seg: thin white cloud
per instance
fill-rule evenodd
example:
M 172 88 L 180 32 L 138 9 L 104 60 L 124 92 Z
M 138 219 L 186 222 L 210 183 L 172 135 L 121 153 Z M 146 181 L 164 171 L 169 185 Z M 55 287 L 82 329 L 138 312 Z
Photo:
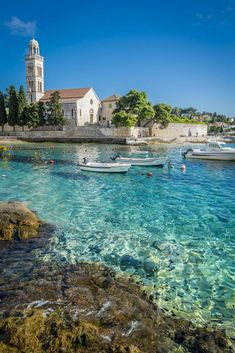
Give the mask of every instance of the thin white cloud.
M 213 16 L 210 14 L 205 15 L 205 14 L 200 13 L 196 13 L 195 16 L 197 18 L 200 20 L 211 20 Z
M 13 16 L 9 22 L 5 22 L 5 25 L 10 29 L 10 33 L 13 35 L 26 36 L 33 36 L 35 32 L 36 28 L 36 21 L 29 22 L 25 22 L 15 16 Z
M 233 12 L 234 10 L 234 8 L 232 7 L 227 7 L 225 10 L 225 12 Z

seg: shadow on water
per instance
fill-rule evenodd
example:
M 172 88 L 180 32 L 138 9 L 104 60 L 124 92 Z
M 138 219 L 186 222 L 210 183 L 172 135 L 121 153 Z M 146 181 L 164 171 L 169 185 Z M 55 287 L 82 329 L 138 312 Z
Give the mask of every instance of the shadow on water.
M 67 172 L 61 172 L 57 171 L 56 173 L 55 171 L 51 173 L 55 176 L 57 176 L 65 179 L 76 180 L 89 180 L 90 178 L 88 176 L 78 172 L 77 173 Z
M 64 165 L 74 165 L 78 164 L 76 162 L 71 160 L 55 159 L 51 160 L 38 157 L 19 156 L 11 156 L 6 160 L 10 162 L 11 161 L 21 163 L 27 163 L 41 165 L 45 165 L 50 163 L 53 162 L 53 164 Z

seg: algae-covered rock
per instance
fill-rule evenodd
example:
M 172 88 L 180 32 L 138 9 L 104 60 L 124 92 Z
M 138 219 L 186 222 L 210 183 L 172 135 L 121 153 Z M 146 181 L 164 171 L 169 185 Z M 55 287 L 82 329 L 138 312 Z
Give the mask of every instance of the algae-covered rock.
M 6 240 L 10 241 L 18 239 L 27 239 L 37 237 L 39 232 L 39 228 L 41 224 L 40 220 L 37 218 L 36 214 L 31 211 L 23 204 L 19 202 L 8 202 L 6 203 L 0 203 L 0 240 Z
M 8 283 L 0 287 L 0 300 L 1 304 L 0 319 L 0 353 L 103 353 L 233 353 L 234 349 L 230 340 L 222 330 L 216 330 L 208 327 L 198 328 L 188 321 L 167 315 L 152 302 L 138 285 L 128 278 L 121 278 L 109 269 L 96 264 L 60 265 L 53 263 L 46 263 L 35 268 L 30 268 L 30 277 L 24 280 L 27 270 L 25 266 L 24 278 L 20 280 L 17 276 L 10 280 L 8 275 Z

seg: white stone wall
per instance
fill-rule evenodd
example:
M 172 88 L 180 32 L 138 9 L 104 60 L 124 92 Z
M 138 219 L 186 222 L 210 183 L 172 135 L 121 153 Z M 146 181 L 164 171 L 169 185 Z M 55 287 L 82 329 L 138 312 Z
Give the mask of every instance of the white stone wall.
M 42 131 L 36 130 L 38 131 L 20 132 L 12 133 L 12 136 L 16 136 L 24 138 L 34 138 L 32 137 L 39 138 L 77 138 L 81 137 L 82 138 L 128 138 L 132 137 L 135 138 L 139 136 L 141 130 L 141 135 L 149 136 L 149 128 L 132 128 L 122 127 L 118 128 L 112 127 L 113 128 L 94 126 L 84 126 L 77 128 L 71 129 L 71 130 L 64 126 L 64 131 Z
M 150 134 L 152 137 L 156 137 L 162 139 L 172 139 L 182 137 L 202 137 L 207 136 L 207 125 L 201 124 L 188 124 L 174 123 L 170 123 L 166 129 L 161 129 L 160 130 L 159 125 L 155 124 L 150 130 Z
M 76 101 L 71 102 L 67 101 L 61 101 L 62 106 L 62 110 L 65 120 L 66 118 L 66 123 L 70 125 L 77 126 L 77 106 Z

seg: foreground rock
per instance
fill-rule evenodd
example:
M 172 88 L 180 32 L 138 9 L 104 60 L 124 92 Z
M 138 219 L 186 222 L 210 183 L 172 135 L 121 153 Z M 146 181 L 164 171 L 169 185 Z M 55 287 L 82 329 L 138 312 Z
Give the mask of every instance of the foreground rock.
M 222 330 L 215 330 L 210 327 L 198 328 L 188 321 L 172 316 L 158 308 L 142 289 L 131 279 L 117 277 L 115 273 L 109 269 L 95 264 L 86 264 L 82 263 L 75 265 L 64 264 L 62 259 L 58 262 L 46 262 L 50 241 L 50 237 L 54 230 L 51 226 L 40 223 L 35 214 L 19 203 L 0 204 L 0 233 L 2 239 L 27 239 L 19 242 L 8 241 L 6 246 L 0 246 L 0 353 L 157 353 L 235 353 L 233 343 Z M 128 263 L 134 259 L 125 257 L 123 263 Z
M 48 263 L 35 269 L 31 267 L 30 275 L 24 280 L 13 279 L 1 286 L 0 349 L 1 353 L 45 353 L 86 353 L 186 353 L 190 352 L 197 353 L 234 353 L 231 343 L 223 331 L 218 331 L 207 328 L 197 328 L 187 321 L 166 315 L 163 311 L 159 310 L 149 297 L 130 279 L 119 278 L 109 269 L 92 264 L 65 265 L 60 266 Z
M 0 240 L 7 240 L 9 241 L 21 239 L 27 239 L 37 237 L 39 233 L 39 228 L 41 223 L 35 214 L 31 211 L 23 204 L 19 202 L 8 202 L 6 203 L 0 203 Z

